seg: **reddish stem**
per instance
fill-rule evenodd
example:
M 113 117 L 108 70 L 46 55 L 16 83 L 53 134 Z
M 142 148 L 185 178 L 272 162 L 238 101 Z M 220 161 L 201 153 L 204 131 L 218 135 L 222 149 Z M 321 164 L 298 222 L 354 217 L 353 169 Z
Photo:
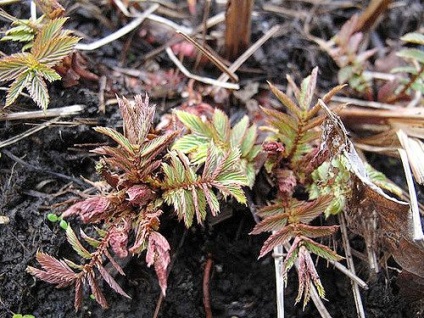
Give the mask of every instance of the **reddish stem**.
M 210 300 L 210 289 L 209 291 L 210 279 L 211 270 L 213 263 L 213 262 L 211 254 L 208 254 L 208 256 L 205 267 L 204 271 L 203 280 L 203 301 L 205 310 L 206 318 L 213 318 L 212 314 Z

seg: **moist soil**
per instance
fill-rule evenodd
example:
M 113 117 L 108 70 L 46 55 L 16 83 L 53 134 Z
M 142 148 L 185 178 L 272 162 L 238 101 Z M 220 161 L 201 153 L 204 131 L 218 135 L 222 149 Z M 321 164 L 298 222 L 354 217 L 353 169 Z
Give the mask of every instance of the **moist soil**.
M 102 89 L 99 81 L 82 78 L 77 86 L 66 88 L 60 83 L 55 83 L 49 87 L 51 109 L 75 104 L 84 105 L 84 110 L 77 115 L 61 118 L 44 129 L 1 149 L 0 168 L 0 215 L 8 217 L 8 223 L 0 224 L 0 318 L 11 317 L 13 313 L 31 314 L 38 318 L 59 317 L 152 317 L 160 299 L 160 289 L 153 269 L 147 267 L 143 257 L 122 260 L 126 277 L 116 275 L 116 279 L 132 299 L 126 299 L 102 284 L 110 308 L 104 311 L 86 292 L 83 308 L 76 313 L 73 307 L 73 292 L 72 288 L 58 289 L 51 285 L 35 279 L 25 271 L 27 266 L 37 266 L 34 253 L 41 251 L 59 257 L 71 257 L 73 253 L 60 226 L 47 220 L 46 214 L 64 209 L 58 204 L 90 189 L 91 185 L 86 180 L 96 181 L 95 158 L 88 151 L 105 140 L 91 128 L 99 125 L 117 128 L 123 126 L 116 104 L 106 105 L 105 112 L 98 111 L 102 95 L 111 100 L 115 94 L 129 96 L 147 91 L 158 106 L 159 115 L 184 103 L 181 93 L 187 87 L 188 79 L 170 72 L 174 67 L 163 52 L 149 62 L 142 62 L 143 56 L 168 39 L 168 30 L 145 24 L 136 31 L 98 50 L 82 54 L 88 70 L 107 80 Z M 223 207 L 225 218 L 220 221 L 209 219 L 204 225 L 187 230 L 170 215 L 161 220 L 163 232 L 172 246 L 172 262 L 166 297 L 162 301 L 158 317 L 204 317 L 203 292 L 204 267 L 209 257 L 213 262 L 210 280 L 210 302 L 214 317 L 276 317 L 274 258 L 270 255 L 258 260 L 259 250 L 267 236 L 249 236 L 255 222 L 249 209 L 229 201 Z M 300 13 L 293 15 L 271 13 L 261 9 L 269 1 L 258 1 L 255 5 L 256 14 L 252 22 L 252 40 L 254 41 L 275 24 L 283 25 L 281 34 L 269 41 L 246 63 L 245 68 L 261 71 L 240 73 L 242 87 L 249 82 L 264 84 L 266 80 L 285 86 L 285 74 L 290 74 L 297 82 L 309 73 L 314 66 L 320 66 L 319 88 L 323 91 L 336 84 L 336 67 L 332 61 L 302 34 L 303 25 L 309 22 L 311 33 L 328 40 L 363 3 L 353 2 L 345 7 L 341 5 L 314 6 L 306 2 L 284 2 L 284 7 Z M 368 283 L 370 289 L 361 291 L 367 317 L 424 317 L 422 301 L 402 291 L 396 281 L 398 266 L 394 263 L 378 274 L 370 272 L 365 263 L 355 258 L 358 275 Z M 349 279 L 321 260 L 317 267 L 326 292 L 325 304 L 332 317 L 357 317 Z M 128 21 L 111 5 L 99 6 L 109 27 L 99 23 L 91 8 L 78 6 L 72 1 L 63 1 L 64 6 L 71 9 L 68 27 L 92 39 L 103 37 Z M 423 3 L 412 1 L 395 2 L 374 32 L 383 42 L 398 38 L 406 32 L 417 30 L 423 19 Z M 294 305 L 297 292 L 297 276 L 294 270 L 290 273 L 285 291 L 285 317 L 319 317 L 312 301 L 303 309 L 301 304 Z M 0 121 L 0 140 L 4 141 L 46 121 L 44 120 Z M 244 112 L 244 104 L 239 100 L 226 97 L 219 106 L 234 118 Z M 394 179 L 399 179 L 398 163 L 390 164 L 384 157 L 374 157 L 375 164 Z M 28 4 L 5 6 L 8 12 L 18 17 L 29 17 Z M 22 96 L 10 111 L 35 110 L 34 103 Z M 197 25 L 203 11 L 201 9 L 195 18 L 179 19 L 174 22 Z M 130 77 L 119 71 L 117 67 L 139 71 L 139 78 Z M 253 189 L 251 196 L 254 203 L 263 200 L 260 189 Z M 363 241 L 352 234 L 352 245 L 359 250 L 363 249 Z M 257 100 L 272 98 L 266 89 L 260 89 Z M 16 50 L 13 46 L 1 43 L 1 50 L 6 53 Z M 153 44 L 145 39 L 146 32 L 158 37 Z M 214 77 L 214 71 L 205 67 L 202 71 Z M 168 78 L 162 89 L 154 84 Z M 77 220 L 72 220 L 73 229 L 80 226 Z M 223 9 L 215 4 L 213 14 Z M 150 76 L 150 83 L 141 77 Z M 320 14 L 307 15 L 312 10 Z

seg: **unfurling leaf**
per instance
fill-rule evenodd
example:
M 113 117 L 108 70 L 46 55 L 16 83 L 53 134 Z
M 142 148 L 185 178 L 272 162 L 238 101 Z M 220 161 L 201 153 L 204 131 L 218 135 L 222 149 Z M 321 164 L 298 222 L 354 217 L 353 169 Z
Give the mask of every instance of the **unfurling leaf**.
M 325 292 L 320 280 L 319 276 L 317 272 L 313 261 L 308 251 L 304 246 L 300 246 L 298 253 L 298 260 L 299 264 L 298 269 L 298 273 L 299 287 L 298 294 L 296 299 L 296 303 L 299 302 L 303 297 L 303 307 L 305 307 L 309 300 L 311 295 L 311 284 L 313 283 L 317 289 L 318 293 L 321 298 L 325 298 Z
M 117 221 L 113 227 L 109 232 L 109 244 L 112 249 L 117 256 L 121 258 L 125 258 L 128 254 L 127 244 L 128 242 L 128 235 L 131 228 L 130 220 L 124 218 L 121 222 Z
M 225 196 L 231 196 L 241 203 L 245 203 L 246 200 L 241 187 L 247 185 L 247 179 L 241 170 L 239 163 L 239 151 L 231 150 L 224 153 L 211 142 L 206 158 L 201 177 L 196 172 L 197 166 L 191 167 L 189 158 L 182 153 L 169 152 L 171 160 L 170 164 L 163 163 L 162 165 L 165 176 L 162 186 L 164 190 L 163 197 L 168 204 L 173 205 L 179 218 L 184 220 L 187 227 L 191 226 L 195 215 L 198 223 L 202 223 L 206 216 L 206 203 L 211 205 L 212 214 L 216 214 L 218 206 L 217 201 L 211 191 L 204 191 L 204 188 L 215 188 Z
M 154 266 L 163 295 L 167 294 L 166 293 L 167 283 L 167 277 L 168 275 L 167 270 L 170 263 L 170 257 L 169 253 L 170 247 L 168 241 L 159 233 L 154 231 L 150 233 L 148 243 L 146 258 L 147 264 L 149 266 L 154 265 Z
M 107 216 L 106 213 L 110 205 L 110 202 L 108 198 L 100 196 L 96 196 L 77 203 L 73 205 L 65 211 L 62 215 L 63 218 L 73 215 L 76 215 L 80 217 L 82 221 L 86 223 L 99 221 L 103 219 Z

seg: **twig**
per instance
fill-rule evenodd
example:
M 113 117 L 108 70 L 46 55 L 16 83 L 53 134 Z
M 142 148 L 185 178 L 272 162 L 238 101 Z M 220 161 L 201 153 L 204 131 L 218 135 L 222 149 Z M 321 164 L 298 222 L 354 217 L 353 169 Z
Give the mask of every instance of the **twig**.
M 345 103 L 356 106 L 367 107 L 381 109 L 394 110 L 399 109 L 399 106 L 394 106 L 396 105 L 382 103 L 378 102 L 368 101 L 351 98 L 342 97 L 338 96 L 332 96 L 332 101 L 343 103 Z
M 202 20 L 202 33 L 201 31 L 202 46 L 205 46 L 206 44 L 206 37 L 208 28 L 207 25 L 207 20 L 210 13 L 211 5 L 211 0 L 206 0 L 204 7 L 204 10 Z M 194 68 L 196 71 L 200 63 L 202 55 L 199 52 L 196 57 L 196 60 L 194 66 Z
M 206 84 L 212 85 L 223 88 L 232 89 L 238 90 L 240 88 L 238 84 L 230 83 L 225 82 L 227 81 L 223 81 L 212 79 L 207 77 L 203 77 L 190 73 L 178 59 L 175 55 L 170 47 L 166 48 L 166 52 L 172 61 L 185 76 Z
M 233 72 L 237 71 L 244 62 L 258 49 L 269 39 L 278 31 L 280 27 L 277 25 L 272 28 L 259 39 L 248 49 L 238 58 L 233 62 L 229 68 L 230 71 Z M 218 79 L 218 81 L 224 82 L 228 81 L 229 77 L 227 74 L 222 74 Z
M 408 186 L 410 201 L 410 214 L 412 214 L 413 233 L 413 237 L 414 241 L 423 244 L 424 240 L 424 236 L 422 228 L 418 205 L 417 197 L 410 167 L 408 163 L 408 157 L 406 151 L 403 149 L 398 149 L 403 165 L 404 171 Z
M 154 4 L 128 24 L 123 27 L 115 32 L 97 41 L 93 42 L 89 44 L 77 44 L 75 48 L 78 50 L 84 50 L 89 51 L 94 50 L 109 43 L 114 41 L 135 29 L 153 12 L 159 8 L 159 4 Z
M 31 18 L 33 21 L 37 20 L 37 18 L 36 5 L 34 1 L 31 1 L 30 4 L 30 10 Z
M 10 138 L 4 141 L 0 142 L 0 149 L 4 147 L 8 146 L 21 140 L 45 128 L 58 121 L 59 119 L 60 118 L 56 118 L 42 124 L 29 129 L 25 132 L 18 135 Z
M 171 40 L 148 53 L 143 57 L 144 61 L 148 60 L 159 54 L 163 51 L 168 47 L 173 45 L 183 40 L 181 39 L 175 38 L 171 39 Z M 222 12 L 210 18 L 206 21 L 206 28 L 209 28 L 220 23 L 225 20 L 225 16 L 224 12 Z M 202 31 L 204 27 L 203 25 L 200 25 L 190 32 L 186 34 L 188 34 L 192 36 Z M 176 31 L 179 29 L 175 30 Z
M 350 248 L 349 238 L 348 237 L 346 223 L 343 213 L 339 217 L 340 227 L 342 238 L 343 243 L 346 256 L 347 265 L 350 271 L 348 272 L 355 276 L 356 276 L 354 264 Z M 353 280 L 351 280 L 353 294 L 354 296 L 356 309 L 357 311 L 358 317 L 362 318 L 366 318 L 365 311 L 363 305 L 362 300 L 357 282 Z
M 203 302 L 205 310 L 205 314 L 206 318 L 213 318 L 212 314 L 210 300 L 210 289 L 209 291 L 210 281 L 211 270 L 213 263 L 213 262 L 211 254 L 208 254 L 208 255 L 204 271 L 203 280 Z
M 273 249 L 274 257 L 275 270 L 276 284 L 277 310 L 277 317 L 280 318 L 284 318 L 284 284 L 285 286 L 284 281 L 282 277 L 283 265 L 283 261 L 284 249 L 282 245 L 278 245 Z
M 105 114 L 106 108 L 105 101 L 105 97 L 104 95 L 106 87 L 107 81 L 106 75 L 105 77 L 104 75 L 100 77 L 99 84 L 99 112 L 103 114 Z
M 362 288 L 367 290 L 369 288 L 366 282 L 365 282 L 353 273 L 341 263 L 329 260 L 330 264 L 332 264 L 334 267 L 347 276 L 354 282 Z M 350 257 L 352 258 L 352 254 Z M 350 245 L 349 248 L 350 250 Z
M 179 31 L 177 33 L 181 35 L 188 41 L 194 45 L 195 45 L 198 50 L 199 50 L 213 63 L 223 72 L 227 74 L 232 80 L 237 81 L 239 80 L 237 75 L 233 73 L 230 69 L 215 56 L 205 47 L 203 47 L 193 39 L 189 36 Z
M 64 117 L 78 114 L 85 109 L 85 105 L 72 105 L 70 106 L 48 109 L 44 111 L 40 110 L 41 111 L 34 111 L 20 112 L 0 114 L 0 121 L 22 120 L 37 119 L 42 119 L 52 117 L 57 117 L 59 116 Z

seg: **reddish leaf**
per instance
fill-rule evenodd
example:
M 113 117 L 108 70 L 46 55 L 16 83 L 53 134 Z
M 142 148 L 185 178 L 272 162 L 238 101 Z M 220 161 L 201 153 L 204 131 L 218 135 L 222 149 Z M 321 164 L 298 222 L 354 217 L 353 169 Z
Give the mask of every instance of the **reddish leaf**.
M 91 289 L 92 294 L 94 295 L 96 301 L 101 305 L 103 309 L 107 309 L 108 308 L 108 304 L 105 298 L 96 281 L 93 272 L 89 272 L 84 276 L 86 277 Z
M 73 205 L 65 211 L 62 215 L 63 218 L 73 215 L 78 215 L 84 223 L 91 223 L 102 220 L 106 217 L 105 213 L 108 209 L 110 205 L 110 202 L 107 197 L 101 196 L 96 196 L 77 203 Z
M 127 189 L 128 199 L 129 202 L 134 205 L 143 206 L 150 202 L 151 200 L 155 198 L 155 194 L 147 185 L 141 184 L 143 185 L 135 185 Z
M 112 289 L 121 295 L 130 299 L 132 298 L 127 294 L 126 294 L 115 280 L 103 266 L 99 264 L 97 264 L 97 268 L 103 278 Z
M 43 269 L 43 270 L 38 269 L 30 266 L 27 267 L 27 272 L 28 272 L 36 277 L 49 283 L 56 284 L 58 288 L 66 287 L 74 283 L 78 279 L 78 275 L 63 261 L 58 260 L 51 256 L 37 251 L 36 258 L 38 262 L 39 262 Z
M 128 240 L 128 234 L 131 227 L 131 221 L 124 219 L 109 231 L 109 244 L 116 255 L 121 258 L 125 258 L 128 254 L 127 246 Z
M 292 225 L 288 225 L 282 229 L 277 232 L 273 234 L 266 240 L 261 249 L 259 257 L 260 258 L 262 257 L 269 252 L 275 247 L 279 245 L 282 245 L 287 242 L 294 236 L 293 229 Z
M 254 228 L 250 233 L 251 234 L 259 234 L 263 232 L 269 232 L 276 231 L 280 229 L 285 226 L 286 226 L 289 215 L 286 213 L 280 213 L 282 214 L 273 215 L 269 217 L 266 218 L 257 224 Z

